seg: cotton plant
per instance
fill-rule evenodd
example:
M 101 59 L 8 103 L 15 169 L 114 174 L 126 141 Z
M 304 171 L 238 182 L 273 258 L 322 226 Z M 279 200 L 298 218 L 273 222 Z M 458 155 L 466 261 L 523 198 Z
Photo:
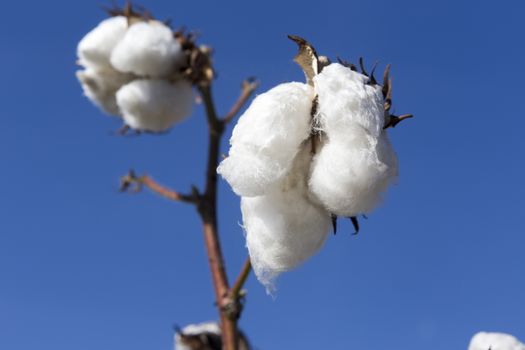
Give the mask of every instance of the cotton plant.
M 322 56 L 318 56 L 313 46 L 298 36 L 289 36 L 300 48 L 295 59 L 305 73 L 306 83 L 297 82 L 283 83 L 258 96 L 239 119 L 232 133 L 229 154 L 216 169 L 241 198 L 241 208 L 247 246 L 255 274 L 271 294 L 275 288 L 275 278 L 281 273 L 291 270 L 316 253 L 327 238 L 331 222 L 335 233 L 338 216 L 350 218 L 357 232 L 359 228 L 357 217 L 370 212 L 379 205 L 387 188 L 397 180 L 398 162 L 386 131 L 411 115 L 395 116 L 390 113 L 392 85 L 387 65 L 382 84 L 377 83 L 373 70 L 369 75 L 360 59 L 360 73 L 354 65 L 340 60 L 337 64 Z
M 179 31 L 173 31 L 168 25 L 153 18 L 146 12 L 135 12 L 129 4 L 122 10 L 113 10 L 109 11 L 111 17 L 104 20 L 82 38 L 77 47 L 78 64 L 83 68 L 76 74 L 86 97 L 104 112 L 121 118 L 124 125 L 122 130 L 133 129 L 139 132 L 164 132 L 185 119 L 191 114 L 194 101 L 192 86 L 201 83 L 203 79 L 212 79 L 210 52 L 206 47 L 197 47 L 192 36 Z
M 141 132 L 163 133 L 192 114 L 195 92 L 202 104 L 207 127 L 208 147 L 204 186 L 193 185 L 189 191 L 181 192 L 161 185 L 148 175 L 139 176 L 132 170 L 121 178 L 121 191 L 137 192 L 144 187 L 165 198 L 194 206 L 200 218 L 219 322 L 186 326 L 175 335 L 175 349 L 208 349 L 241 350 L 250 349 L 247 339 L 238 328 L 246 294 L 243 287 L 252 269 L 269 292 L 274 292 L 275 278 L 304 262 L 321 249 L 332 227 L 335 233 L 338 217 L 349 217 L 358 231 L 358 216 L 369 213 L 380 203 L 382 195 L 397 177 L 397 159 L 385 131 L 409 116 L 391 116 L 391 85 L 387 68 L 382 85 L 378 84 L 373 74 L 367 74 L 361 61 L 361 72 L 347 62 L 331 63 L 326 57 L 318 56 L 314 48 L 302 38 L 290 36 L 299 46 L 299 53 L 295 58 L 305 73 L 306 81 L 283 83 L 256 97 L 238 121 L 232 133 L 229 155 L 220 163 L 221 141 L 227 128 L 251 97 L 259 84 L 250 78 L 243 82 L 240 96 L 227 113 L 221 115 L 216 107 L 211 85 L 216 77 L 211 58 L 213 49 L 195 43 L 195 37 L 180 31 L 174 31 L 165 23 L 158 21 L 145 11 L 136 12 L 128 3 L 125 8 L 108 10 L 110 17 L 102 21 L 79 42 L 77 49 L 78 63 L 82 68 L 76 74 L 86 97 L 107 114 L 120 117 L 124 130 L 132 129 Z M 241 198 L 241 209 L 249 256 L 234 281 L 230 285 L 219 240 L 217 194 L 219 172 Z

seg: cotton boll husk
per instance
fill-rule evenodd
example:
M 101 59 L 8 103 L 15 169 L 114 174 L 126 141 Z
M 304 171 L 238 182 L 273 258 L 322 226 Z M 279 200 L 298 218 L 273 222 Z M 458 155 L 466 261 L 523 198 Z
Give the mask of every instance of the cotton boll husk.
M 525 350 L 525 345 L 521 343 L 513 336 L 508 334 L 500 333 L 496 333 L 480 332 L 475 335 L 471 340 L 468 350 L 489 350 L 487 349 L 496 350 Z
M 318 123 L 323 131 L 330 135 L 339 135 L 343 136 L 356 124 L 360 125 L 373 136 L 377 137 L 381 134 L 384 124 L 384 102 L 380 85 L 373 86 L 365 84 L 369 78 L 338 63 L 333 63 L 323 69 L 321 73 L 314 77 L 315 88 L 318 95 Z
M 123 37 L 128 27 L 126 18 L 122 16 L 116 16 L 103 21 L 96 27 L 84 36 L 79 43 L 77 47 L 77 54 L 79 58 L 79 63 L 85 67 L 100 68 L 105 68 L 110 67 L 110 57 L 113 50 L 117 44 Z
M 125 124 L 134 129 L 147 131 L 158 132 L 164 131 L 168 129 L 176 123 L 181 121 L 187 117 L 191 112 L 193 101 L 193 95 L 191 84 L 185 81 L 179 81 L 172 83 L 164 80 L 148 79 L 137 79 L 123 86 L 116 94 L 117 103 L 122 114 Z
M 267 288 L 267 292 L 271 293 L 274 289 L 274 280 L 281 273 L 294 268 L 316 253 L 322 246 L 328 234 L 331 221 L 330 214 L 321 207 L 312 203 L 308 197 L 305 177 L 311 157 L 308 146 L 297 156 L 294 167 L 283 182 L 281 188 L 265 195 L 256 197 L 241 197 L 241 208 L 246 236 L 247 246 L 254 271 L 260 282 Z
M 302 83 L 293 82 L 281 84 L 258 96 L 240 118 L 233 131 L 230 141 L 231 146 L 228 157 L 219 165 L 217 172 L 222 175 L 238 195 L 249 197 L 262 195 L 277 188 L 279 184 L 289 171 L 302 143 L 310 135 L 311 111 L 314 92 L 311 87 Z
M 187 326 L 182 329 L 180 333 L 178 332 L 175 335 L 175 350 L 196 350 L 183 341 L 181 333 L 187 336 L 199 336 L 199 339 L 203 340 L 204 344 L 210 346 L 205 349 L 221 349 L 221 330 L 219 326 L 216 322 L 204 322 L 206 323 L 192 324 Z M 248 341 L 242 331 L 239 331 L 239 350 L 249 350 L 250 346 Z
M 354 128 L 347 128 L 349 132 L 344 139 L 331 138 L 321 147 L 312 162 L 309 184 L 310 191 L 329 212 L 337 215 L 349 217 L 355 216 L 369 212 L 375 208 L 382 200 L 382 194 L 390 184 L 396 180 L 398 172 L 398 165 L 396 155 L 392 148 L 385 130 L 380 134 L 379 138 L 375 138 L 360 126 L 354 124 Z
M 77 71 L 76 75 L 83 88 L 84 95 L 100 108 L 106 113 L 112 115 L 119 115 L 120 113 L 116 100 L 116 92 L 125 84 L 133 80 L 134 76 L 130 74 L 123 74 L 111 68 L 88 68 L 81 71 Z
M 124 72 L 130 72 L 140 75 L 151 77 L 167 77 L 173 73 L 180 65 L 184 63 L 184 54 L 180 44 L 174 37 L 171 29 L 162 23 L 157 21 L 150 21 L 146 22 L 137 22 L 130 27 L 123 38 L 114 49 L 111 55 L 111 64 L 118 70 Z

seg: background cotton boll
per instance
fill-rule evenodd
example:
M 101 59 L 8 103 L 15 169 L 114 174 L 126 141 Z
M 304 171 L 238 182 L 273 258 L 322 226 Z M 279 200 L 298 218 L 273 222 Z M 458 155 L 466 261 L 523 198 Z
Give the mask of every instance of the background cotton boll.
M 293 159 L 297 154 L 301 144 L 310 135 L 310 116 L 314 91 L 310 86 L 302 83 L 293 82 L 281 84 L 256 98 L 239 120 L 233 131 L 230 141 L 231 147 L 228 158 L 220 164 L 217 171 L 227 180 L 237 194 L 241 196 L 252 196 L 261 195 L 274 188 L 286 175 L 291 168 Z
M 152 77 L 166 77 L 175 72 L 178 67 L 184 63 L 184 55 L 179 43 L 174 37 L 170 28 L 158 21 L 149 21 L 147 22 L 137 22 L 130 27 L 123 38 L 115 48 L 111 56 L 111 64 L 120 71 L 125 72 L 130 72 L 140 75 Z
M 330 225 L 330 215 L 322 208 L 309 201 L 308 197 L 305 177 L 310 159 L 309 148 L 305 146 L 303 150 L 297 157 L 293 169 L 282 184 L 282 188 L 262 196 L 254 197 L 241 197 L 241 208 L 246 235 L 247 245 L 255 274 L 261 283 L 271 292 L 274 288 L 273 283 L 278 275 L 295 267 L 316 253 L 322 246 L 327 236 Z
M 331 139 L 319 150 L 312 163 L 309 184 L 310 191 L 331 213 L 342 216 L 354 216 L 370 212 L 381 202 L 382 194 L 397 177 L 397 158 L 391 147 L 385 132 L 379 139 L 373 137 L 359 126 L 354 126 L 355 131 L 349 134 L 346 139 Z
M 468 350 L 489 350 L 487 349 L 496 350 L 525 350 L 525 345 L 521 343 L 513 336 L 508 334 L 500 333 L 494 333 L 480 332 L 475 335 L 471 340 Z
M 88 68 L 81 71 L 77 71 L 76 75 L 82 86 L 84 94 L 87 97 L 96 105 L 106 113 L 112 115 L 119 115 L 120 113 L 116 100 L 116 92 L 125 84 L 131 81 L 135 77 L 130 74 L 124 74 L 116 71 L 111 68 L 93 69 L 95 68 Z
M 174 124 L 186 118 L 191 112 L 193 101 L 193 93 L 190 83 L 184 81 L 180 81 L 173 83 L 163 80 L 157 80 L 139 79 L 131 82 L 121 88 L 117 93 L 117 103 L 123 116 L 124 122 L 133 129 L 157 132 L 164 131 L 168 129 Z
M 380 134 L 384 125 L 384 115 L 383 98 L 380 86 L 373 86 L 365 84 L 369 78 L 342 65 L 335 63 L 324 68 L 320 74 L 314 77 L 315 86 L 319 99 L 318 117 L 322 129 L 329 134 L 335 134 L 342 135 L 347 132 L 347 128 L 351 128 L 356 123 L 360 125 L 370 133 L 376 137 Z
M 77 54 L 79 58 L 79 63 L 86 67 L 101 68 L 110 67 L 110 58 L 112 51 L 117 44 L 123 37 L 128 27 L 126 18 L 122 16 L 116 16 L 105 20 L 83 37 L 79 43 L 77 49 Z

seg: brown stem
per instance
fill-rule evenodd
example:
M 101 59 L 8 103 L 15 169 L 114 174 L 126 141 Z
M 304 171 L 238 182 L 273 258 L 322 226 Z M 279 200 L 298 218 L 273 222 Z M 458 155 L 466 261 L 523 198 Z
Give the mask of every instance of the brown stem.
M 237 321 L 243 308 L 240 302 L 240 291 L 249 274 L 251 267 L 249 259 L 244 266 L 232 289 L 230 289 L 219 239 L 217 225 L 217 178 L 216 169 L 219 162 L 220 142 L 226 124 L 233 119 L 257 87 L 257 82 L 248 80 L 243 83 L 243 89 L 237 102 L 223 119 L 219 119 L 214 104 L 210 84 L 204 84 L 198 87 L 205 107 L 209 134 L 208 157 L 207 162 L 205 191 L 201 194 L 195 187 L 189 196 L 164 187 L 148 176 L 137 177 L 132 170 L 121 179 L 121 191 L 140 191 L 144 185 L 154 192 L 172 200 L 195 203 L 203 222 L 204 239 L 216 298 L 216 304 L 219 312 L 222 335 L 222 350 L 238 350 L 238 336 Z
M 206 110 L 209 134 L 208 159 L 207 163 L 205 191 L 199 204 L 198 209 L 203 221 L 203 226 L 205 242 L 216 298 L 217 305 L 220 316 L 222 334 L 223 350 L 238 350 L 238 342 L 237 317 L 232 317 L 228 310 L 232 303 L 229 293 L 229 286 L 225 270 L 224 261 L 219 240 L 217 226 L 217 178 L 216 169 L 219 160 L 220 142 L 221 137 L 224 131 L 224 122 L 218 119 L 214 104 L 210 85 L 207 84 L 199 87 Z
M 250 97 L 254 92 L 258 86 L 258 82 L 251 78 L 246 80 L 242 84 L 242 88 L 241 93 L 239 97 L 236 102 L 222 120 L 224 124 L 229 123 L 237 114 Z

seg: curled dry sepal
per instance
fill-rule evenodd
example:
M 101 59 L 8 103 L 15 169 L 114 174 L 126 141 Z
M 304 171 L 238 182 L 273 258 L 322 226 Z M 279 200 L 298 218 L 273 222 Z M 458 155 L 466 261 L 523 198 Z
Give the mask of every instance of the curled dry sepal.
M 207 323 L 193 324 L 187 326 L 182 329 L 176 328 L 175 339 L 175 350 L 222 350 L 221 330 L 218 324 L 214 322 L 205 322 Z M 251 348 L 247 338 L 242 331 L 239 331 L 239 339 L 238 350 L 250 350 Z
M 305 72 L 307 83 L 292 82 L 281 84 L 258 96 L 240 118 L 233 131 L 229 156 L 219 165 L 218 170 L 241 198 L 241 208 L 248 249 L 255 274 L 271 293 L 276 276 L 295 267 L 317 252 L 323 244 L 333 223 L 335 229 L 337 216 L 350 218 L 357 231 L 358 227 L 357 217 L 373 210 L 380 203 L 384 190 L 397 179 L 398 162 L 387 135 L 387 130 L 411 115 L 398 117 L 390 114 L 392 103 L 392 84 L 387 65 L 382 86 L 376 81 L 373 69 L 369 75 L 360 59 L 361 72 L 352 64 L 342 61 L 333 64 L 325 57 L 317 55 L 316 50 L 305 40 L 296 36 L 289 37 L 299 45 L 299 52 L 295 59 Z
M 123 119 L 125 130 L 130 128 L 138 131 L 155 132 L 165 131 L 191 114 L 194 99 L 192 85 L 208 84 L 214 77 L 211 60 L 211 50 L 204 46 L 197 47 L 192 34 L 187 35 L 182 31 L 174 31 L 165 23 L 158 21 L 145 11 L 136 12 L 128 2 L 124 9 L 111 9 L 107 12 L 111 15 L 83 37 L 77 46 L 78 64 L 84 68 L 76 73 L 86 96 L 107 114 L 119 116 Z

